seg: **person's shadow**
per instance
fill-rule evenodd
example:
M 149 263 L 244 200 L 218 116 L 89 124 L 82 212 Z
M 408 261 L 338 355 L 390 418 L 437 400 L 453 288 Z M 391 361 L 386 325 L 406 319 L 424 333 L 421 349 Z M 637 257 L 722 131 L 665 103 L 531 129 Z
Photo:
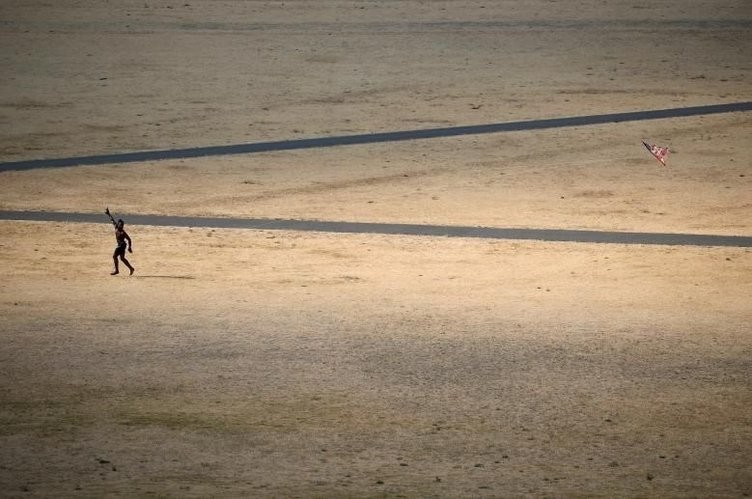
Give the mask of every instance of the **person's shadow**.
M 196 278 L 193 276 L 181 275 L 141 275 L 137 274 L 131 276 L 132 278 L 145 279 L 186 279 L 190 280 Z

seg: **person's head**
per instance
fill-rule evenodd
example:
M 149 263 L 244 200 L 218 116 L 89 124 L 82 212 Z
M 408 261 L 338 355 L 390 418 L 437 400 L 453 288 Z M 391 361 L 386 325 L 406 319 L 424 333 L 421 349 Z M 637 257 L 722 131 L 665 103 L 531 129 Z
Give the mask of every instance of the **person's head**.
M 124 226 L 124 221 L 122 219 L 118 219 L 116 226 L 117 228 L 122 229 Z

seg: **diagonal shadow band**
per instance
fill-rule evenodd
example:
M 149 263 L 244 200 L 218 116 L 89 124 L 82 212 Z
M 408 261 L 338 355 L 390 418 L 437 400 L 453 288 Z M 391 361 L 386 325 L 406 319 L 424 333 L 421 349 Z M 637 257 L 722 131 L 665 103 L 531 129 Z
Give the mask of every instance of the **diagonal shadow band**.
M 695 116 L 748 111 L 752 110 L 752 101 L 722 104 L 632 112 L 521 121 L 475 125 L 362 134 L 241 144 L 119 153 L 61 158 L 35 159 L 0 163 L 0 172 L 62 167 L 113 164 L 231 155 L 249 154 L 276 151 L 307 149 L 425 139 L 519 131 L 581 126 Z
M 245 229 L 339 233 L 395 235 L 540 241 L 619 244 L 720 247 L 752 247 L 752 236 L 719 235 L 705 234 L 629 232 L 559 229 L 501 228 L 488 227 L 389 223 L 277 219 L 229 218 L 121 214 L 128 224 L 135 225 L 174 227 L 192 227 L 230 229 Z M 16 211 L 0 211 L 0 220 L 8 220 L 77 223 L 110 223 L 101 214 L 81 213 Z

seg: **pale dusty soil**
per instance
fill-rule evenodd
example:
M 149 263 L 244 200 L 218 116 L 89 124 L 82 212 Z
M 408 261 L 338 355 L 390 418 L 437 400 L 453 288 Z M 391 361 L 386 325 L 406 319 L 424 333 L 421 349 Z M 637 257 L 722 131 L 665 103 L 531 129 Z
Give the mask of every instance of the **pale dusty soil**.
M 752 494 L 752 253 L 751 249 L 604 245 L 127 226 L 135 245 L 135 276 L 109 276 L 114 238 L 109 225 L 0 222 L 0 496 L 465 497 L 576 496 L 738 497 Z M 752 100 L 750 10 L 745 2 L 483 2 L 274 2 L 236 1 L 42 2 L 17 0 L 0 3 L 0 161 L 200 146 L 596 114 Z M 0 173 L 0 208 L 85 212 L 143 213 L 751 235 L 752 231 L 752 116 L 736 114 L 267 154 Z M 672 146 L 668 169 L 660 167 L 638 143 L 642 138 Z

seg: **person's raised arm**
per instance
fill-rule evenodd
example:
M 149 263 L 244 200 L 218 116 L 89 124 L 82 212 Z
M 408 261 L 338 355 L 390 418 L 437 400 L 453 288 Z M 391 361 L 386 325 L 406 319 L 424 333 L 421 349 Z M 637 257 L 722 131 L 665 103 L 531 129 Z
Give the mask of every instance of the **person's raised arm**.
M 110 212 L 108 206 L 105 211 L 106 214 L 110 219 L 113 225 L 114 226 L 116 227 L 117 226 L 115 221 Z

